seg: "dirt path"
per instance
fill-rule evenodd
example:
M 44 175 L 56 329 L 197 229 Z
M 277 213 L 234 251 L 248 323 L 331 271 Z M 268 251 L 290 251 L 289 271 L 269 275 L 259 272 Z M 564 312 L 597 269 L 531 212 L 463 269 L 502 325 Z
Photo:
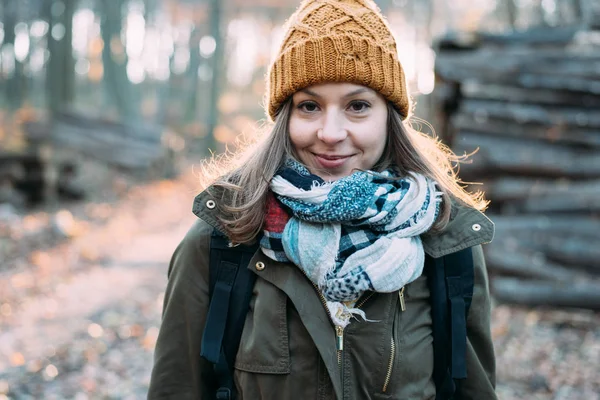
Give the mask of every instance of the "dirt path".
M 191 174 L 178 181 L 167 181 L 144 185 L 132 190 L 122 201 L 106 211 L 104 222 L 91 222 L 82 219 L 90 205 L 76 205 L 69 209 L 82 230 L 73 239 L 64 241 L 46 250 L 34 252 L 26 260 L 0 272 L 0 399 L 145 399 L 153 351 L 158 330 L 168 263 L 171 253 L 194 220 L 191 209 L 195 185 Z

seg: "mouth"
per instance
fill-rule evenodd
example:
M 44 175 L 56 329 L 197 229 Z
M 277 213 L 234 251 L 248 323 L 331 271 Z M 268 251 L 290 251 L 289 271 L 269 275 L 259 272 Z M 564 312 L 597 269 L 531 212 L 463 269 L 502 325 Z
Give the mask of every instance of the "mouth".
M 318 163 L 324 168 L 328 169 L 341 167 L 346 161 L 352 157 L 352 155 L 335 155 L 323 154 L 313 153 Z

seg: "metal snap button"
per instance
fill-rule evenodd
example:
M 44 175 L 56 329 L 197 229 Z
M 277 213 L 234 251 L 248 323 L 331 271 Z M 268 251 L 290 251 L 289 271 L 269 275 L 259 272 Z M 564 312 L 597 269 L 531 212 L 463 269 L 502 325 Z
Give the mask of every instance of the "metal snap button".
M 211 200 L 208 200 L 206 203 L 206 207 L 210 209 L 214 209 L 216 206 L 216 205 L 215 201 Z
M 256 270 L 260 271 L 264 270 L 265 266 L 265 264 L 264 263 L 259 261 L 255 265 Z
M 481 229 L 481 225 L 479 224 L 473 224 L 472 226 L 472 230 L 477 232 L 478 231 L 482 230 Z

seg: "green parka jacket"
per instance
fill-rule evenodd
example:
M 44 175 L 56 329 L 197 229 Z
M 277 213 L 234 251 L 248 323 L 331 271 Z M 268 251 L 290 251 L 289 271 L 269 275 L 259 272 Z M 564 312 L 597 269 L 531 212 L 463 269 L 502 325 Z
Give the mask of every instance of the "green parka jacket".
M 248 266 L 258 275 L 235 363 L 234 379 L 240 399 L 337 399 L 341 400 L 389 399 L 418 400 L 435 398 L 435 387 L 432 379 L 433 363 L 432 333 L 428 286 L 424 275 L 404 288 L 401 299 L 400 292 L 366 294 L 357 304 L 373 322 L 354 320 L 344 331 L 342 352 L 337 351 L 335 330 L 313 285 L 298 268 L 291 264 L 274 262 L 258 250 Z M 195 197 L 194 212 L 200 219 L 192 227 L 175 251 L 169 267 L 162 322 L 156 346 L 148 399 L 153 400 L 211 400 L 208 390 L 214 383 L 211 365 L 200 357 L 200 345 L 209 303 L 209 254 L 211 233 L 218 225 L 219 201 L 206 191 Z M 466 358 L 468 378 L 461 383 L 456 399 L 495 400 L 495 359 L 490 330 L 490 301 L 486 269 L 480 244 L 491 241 L 494 230 L 493 223 L 478 211 L 463 207 L 453 207 L 451 222 L 444 231 L 434 236 L 423 236 L 425 252 L 435 258 L 472 246 L 475 269 L 475 288 L 467 323 L 468 337 Z

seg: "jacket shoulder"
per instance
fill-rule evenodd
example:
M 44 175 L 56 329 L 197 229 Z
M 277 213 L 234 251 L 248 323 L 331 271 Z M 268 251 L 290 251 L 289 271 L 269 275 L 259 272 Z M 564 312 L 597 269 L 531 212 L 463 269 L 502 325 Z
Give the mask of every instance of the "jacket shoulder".
M 434 233 L 427 233 L 422 236 L 423 244 L 425 252 L 432 257 L 437 258 L 471 247 L 491 242 L 494 235 L 494 223 L 482 213 L 474 208 L 453 204 L 451 217 L 449 223 L 443 231 Z
M 212 225 L 202 219 L 196 219 L 184 237 L 183 241 L 198 245 L 202 241 L 210 240 L 210 238 L 213 232 L 214 228 Z
M 209 257 L 211 236 L 214 228 L 210 224 L 198 218 L 189 229 L 173 253 L 169 267 L 169 277 L 176 270 L 183 271 L 191 269 L 199 270 L 203 273 L 208 272 L 208 263 Z

